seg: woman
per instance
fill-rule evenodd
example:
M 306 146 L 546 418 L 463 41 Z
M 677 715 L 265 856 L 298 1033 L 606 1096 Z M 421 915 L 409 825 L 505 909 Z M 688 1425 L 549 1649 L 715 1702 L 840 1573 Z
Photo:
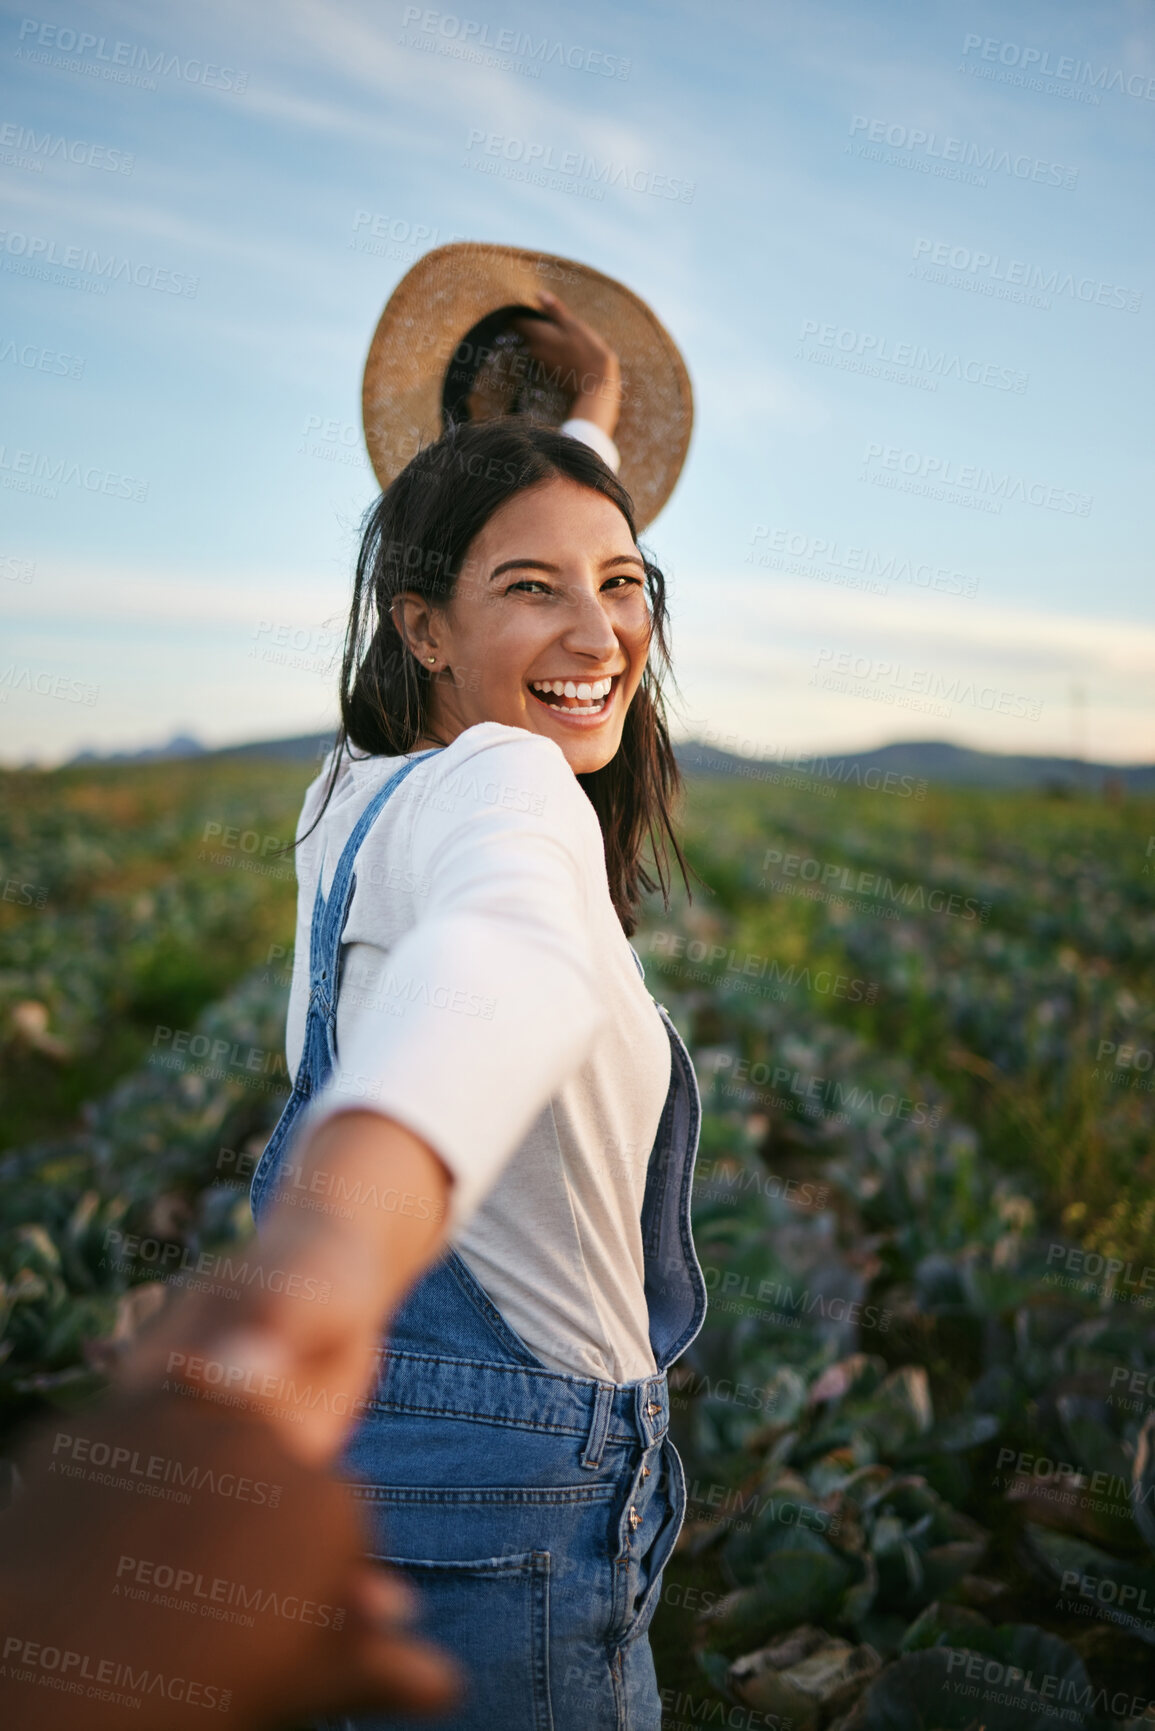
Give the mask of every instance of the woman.
M 338 751 L 307 793 L 299 833 L 300 917 L 287 1042 L 295 1092 L 253 1178 L 254 1213 L 285 1246 L 289 1266 L 326 1264 L 373 1291 L 371 1328 L 399 1301 L 340 1465 L 361 1481 L 378 1555 L 418 1586 L 428 1635 L 463 1663 L 468 1693 L 450 1726 L 657 1731 L 661 1715 L 647 1632 L 686 1500 L 680 1465 L 669 1439 L 665 1369 L 701 1328 L 706 1294 L 690 1237 L 689 1198 L 699 1110 L 692 1066 L 667 1014 L 647 993 L 630 936 L 639 893 L 654 886 L 638 858 L 649 833 L 661 884 L 677 773 L 663 718 L 659 675 L 666 662 L 664 579 L 637 548 L 629 497 L 603 461 L 577 439 L 512 418 L 453 429 L 408 465 L 371 512 L 360 557 L 343 673 L 343 731 L 361 756 Z M 351 1314 L 343 1359 L 306 1418 L 323 1450 L 341 1434 L 369 1338 Z M 298 1329 L 341 1337 L 326 1299 Z

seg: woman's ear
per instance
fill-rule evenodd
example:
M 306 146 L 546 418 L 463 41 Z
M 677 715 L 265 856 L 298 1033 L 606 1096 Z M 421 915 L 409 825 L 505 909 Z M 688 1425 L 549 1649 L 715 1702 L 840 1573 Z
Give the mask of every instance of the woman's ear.
M 437 654 L 432 606 L 426 598 L 414 592 L 405 591 L 397 594 L 390 605 L 390 614 L 403 643 L 420 663 L 425 664 L 430 656 Z

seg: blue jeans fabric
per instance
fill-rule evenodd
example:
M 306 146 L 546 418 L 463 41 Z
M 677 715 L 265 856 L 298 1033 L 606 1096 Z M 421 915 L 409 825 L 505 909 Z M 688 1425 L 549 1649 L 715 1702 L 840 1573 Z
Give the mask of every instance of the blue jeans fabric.
M 707 1293 L 690 1232 L 690 1194 L 701 1106 L 690 1058 L 663 1005 L 658 1007 L 671 1042 L 671 1083 L 649 1163 L 642 1217 L 646 1294 L 656 1375 L 621 1385 L 554 1372 L 511 1327 L 451 1245 L 417 1282 L 390 1321 L 377 1378 L 338 1464 L 367 1513 L 373 1557 L 402 1571 L 417 1588 L 423 1612 L 419 1632 L 451 1651 L 467 1674 L 467 1693 L 460 1710 L 433 1723 L 448 1731 L 660 1731 L 661 1707 L 647 1632 L 659 1599 L 663 1571 L 683 1522 L 686 1498 L 682 1465 L 670 1437 L 666 1370 L 703 1325 Z M 341 938 L 354 888 L 356 850 L 392 791 L 430 752 L 413 756 L 370 801 L 343 851 L 326 901 L 319 886 L 311 926 L 310 993 L 303 1053 L 292 1095 L 253 1176 L 252 1205 L 258 1223 L 274 1194 L 277 1175 L 296 1117 L 333 1071 Z M 400 1731 L 414 1720 L 374 1716 L 340 1721 L 341 1731 Z

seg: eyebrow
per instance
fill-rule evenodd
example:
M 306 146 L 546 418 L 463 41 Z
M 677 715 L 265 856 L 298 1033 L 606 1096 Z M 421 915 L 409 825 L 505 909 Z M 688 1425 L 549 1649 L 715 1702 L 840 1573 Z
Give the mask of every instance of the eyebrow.
M 499 564 L 490 574 L 490 582 L 511 569 L 534 569 L 557 575 L 561 567 L 541 560 L 529 558 L 515 558 Z M 628 561 L 637 565 L 644 571 L 645 567 L 644 562 L 639 555 L 622 555 L 611 556 L 602 562 L 602 570 L 612 565 Z

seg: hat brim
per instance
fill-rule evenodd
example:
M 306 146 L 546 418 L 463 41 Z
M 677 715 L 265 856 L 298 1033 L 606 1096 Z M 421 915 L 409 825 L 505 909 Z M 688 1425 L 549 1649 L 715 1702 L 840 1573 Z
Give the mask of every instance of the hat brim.
M 441 246 L 422 257 L 397 285 L 380 318 L 366 360 L 362 396 L 363 422 L 369 458 L 381 487 L 387 488 L 417 451 L 442 435 L 442 387 L 451 359 L 467 332 L 486 315 L 511 304 L 538 308 L 538 290 L 552 291 L 606 340 L 619 356 L 622 374 L 622 407 L 614 437 L 621 456 L 620 479 L 633 498 L 639 531 L 651 523 L 672 493 L 688 452 L 693 416 L 693 396 L 689 375 L 676 344 L 646 303 L 621 283 L 575 261 L 516 248 L 469 242 Z

